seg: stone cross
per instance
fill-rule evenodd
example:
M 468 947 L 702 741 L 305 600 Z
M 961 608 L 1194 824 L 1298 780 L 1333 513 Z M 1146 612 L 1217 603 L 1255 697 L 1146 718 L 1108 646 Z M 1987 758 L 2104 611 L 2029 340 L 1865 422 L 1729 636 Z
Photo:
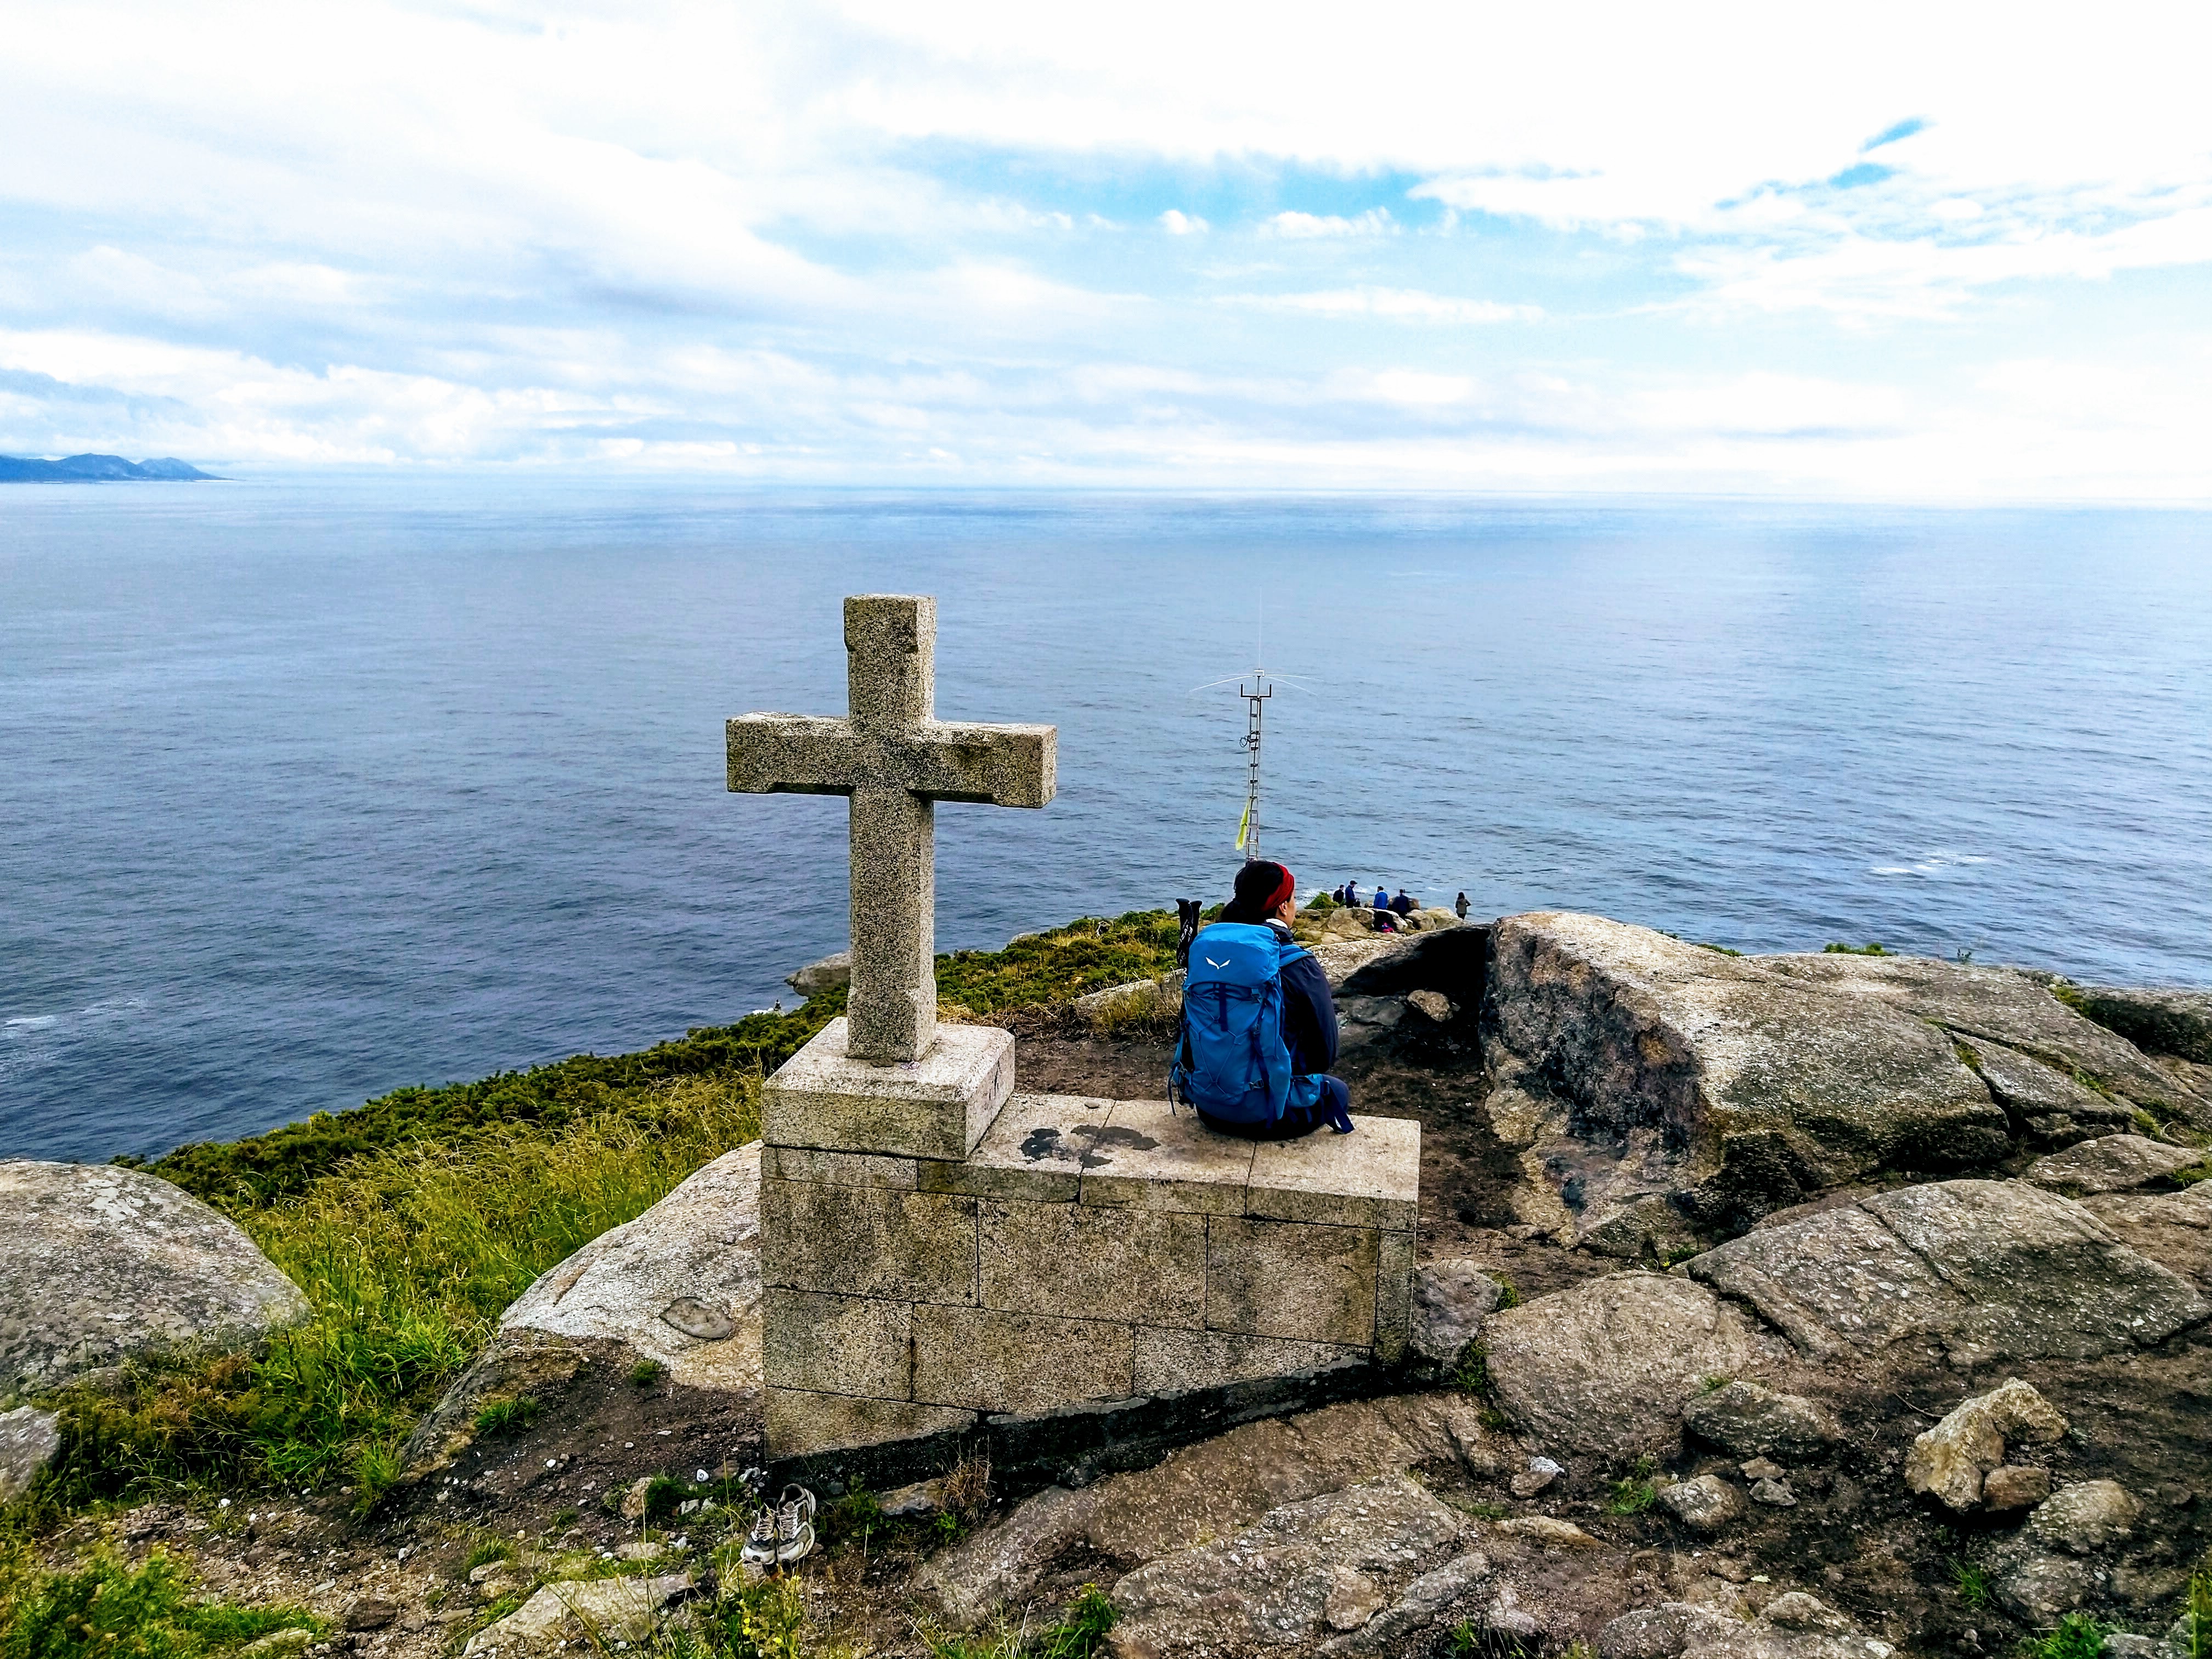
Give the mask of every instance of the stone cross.
M 750 714 L 727 721 L 727 787 L 732 792 L 842 794 L 849 797 L 851 978 L 848 1054 L 855 1059 L 885 1063 L 921 1060 L 935 1037 L 933 811 L 939 799 L 1042 808 L 1055 792 L 1056 729 L 1051 726 L 943 723 L 933 717 L 935 601 L 926 596 L 861 595 L 844 600 L 849 714 L 843 719 L 775 714 Z

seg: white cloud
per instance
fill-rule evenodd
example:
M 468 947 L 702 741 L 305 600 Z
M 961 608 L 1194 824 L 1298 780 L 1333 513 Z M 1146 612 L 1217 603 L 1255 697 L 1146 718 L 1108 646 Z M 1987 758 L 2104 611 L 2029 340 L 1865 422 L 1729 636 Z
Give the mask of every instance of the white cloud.
M 1363 236 L 1392 234 L 1399 228 L 1387 209 L 1376 208 L 1351 217 L 1338 216 L 1317 216 L 1298 211 L 1282 211 L 1272 216 L 1262 223 L 1263 232 L 1282 237 L 1298 240 L 1326 237 Z
M 1359 288 L 1276 295 L 1249 294 L 1225 296 L 1225 302 L 1259 309 L 1293 312 L 1334 318 L 1370 317 L 1408 322 L 1454 325 L 1485 325 L 1540 319 L 1545 313 L 1542 307 L 1456 298 L 1416 290 L 1370 287 Z
M 1085 15 L 994 3 L 722 6 L 702 0 L 288 8 L 267 0 L 23 0 L 0 68 L 0 448 L 145 447 L 233 460 L 532 460 L 724 467 L 774 476 L 1325 482 L 2203 495 L 2208 325 L 2185 292 L 2212 260 L 2212 102 L 2201 95 L 2212 13 L 2154 6 L 2059 30 L 1886 4 L 1852 18 L 1740 3 L 1700 13 L 1403 7 L 1347 28 L 1325 14 L 1134 3 L 1105 31 Z M 1327 180 L 1339 214 L 1275 210 L 1294 179 Z M 1091 233 L 1148 222 L 1190 243 Z M 1910 114 L 1926 125 L 1870 151 L 1867 143 Z M 2084 289 L 2134 283 L 2105 311 Z

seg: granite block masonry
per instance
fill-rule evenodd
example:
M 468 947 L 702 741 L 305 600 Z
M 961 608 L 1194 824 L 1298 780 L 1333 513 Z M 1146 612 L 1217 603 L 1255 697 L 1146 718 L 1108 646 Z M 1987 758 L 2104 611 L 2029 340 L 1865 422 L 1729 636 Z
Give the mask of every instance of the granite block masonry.
M 1164 1102 L 1015 1094 L 1014 1040 L 1004 1030 L 937 1024 L 933 939 L 933 807 L 939 799 L 1040 807 L 1054 793 L 1054 728 L 939 722 L 933 718 L 934 600 L 914 596 L 857 596 L 845 601 L 849 713 L 845 719 L 754 714 L 727 723 L 727 786 L 737 793 L 840 793 L 851 798 L 852 974 L 848 1016 L 831 1022 L 765 1086 L 760 1218 L 767 1433 L 771 1457 L 805 1456 L 963 1431 L 986 1419 L 1132 1401 L 1400 1358 L 1408 1338 L 1419 1157 L 1418 1123 L 1362 1117 L 1356 1133 L 1261 1146 L 1217 1135 Z
M 772 1146 L 763 1166 L 762 1240 L 769 1453 L 782 1459 L 973 1426 L 979 1418 L 1170 1395 L 1402 1357 L 1409 1336 L 1420 1126 L 1411 1121 L 1361 1117 L 1353 1136 L 1316 1135 L 1299 1168 L 1267 1167 L 1272 1147 L 1220 1137 L 1166 1103 L 1014 1093 L 978 1145 L 958 1160 L 857 1157 Z M 1322 1218 L 1276 1220 L 1285 1209 Z

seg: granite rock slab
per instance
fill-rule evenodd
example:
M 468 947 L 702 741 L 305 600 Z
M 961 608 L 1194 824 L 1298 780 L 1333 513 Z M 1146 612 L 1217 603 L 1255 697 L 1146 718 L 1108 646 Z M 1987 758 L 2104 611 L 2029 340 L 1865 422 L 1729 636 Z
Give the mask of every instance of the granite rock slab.
M 1733 1378 L 1750 1370 L 1763 1357 L 1752 1330 L 1737 1310 L 1699 1284 L 1668 1275 L 1631 1272 L 1603 1276 L 1491 1316 L 1486 1328 L 1489 1374 L 1499 1403 L 1534 1444 L 1557 1457 L 1562 1450 L 1617 1460 L 1647 1453 L 1671 1459 L 1680 1449 L 1682 1407 L 1713 1377 Z
M 501 1333 L 534 1331 L 557 1337 L 613 1340 L 665 1367 L 674 1382 L 694 1387 L 744 1393 L 761 1385 L 761 1290 L 759 1243 L 760 1146 L 755 1142 L 725 1153 L 697 1170 L 643 1214 L 603 1234 L 541 1277 L 501 1316 Z
M 1363 1588 L 1347 1577 L 1355 1574 L 1371 1588 L 1377 1580 L 1407 1574 L 1458 1539 L 1462 1522 L 1458 1513 L 1401 1474 L 1273 1510 L 1243 1532 L 1157 1559 L 1120 1579 L 1110 1596 L 1131 1634 L 1164 1646 L 1201 1652 L 1233 1651 L 1249 1644 L 1287 1645 L 1316 1638 L 1326 1630 L 1331 1599 Z
M 43 1472 L 59 1454 L 62 1443 L 58 1415 L 34 1407 L 26 1406 L 0 1413 L 0 1510 L 25 1495 Z
M 2204 1161 L 2207 1156 L 2203 1149 L 2155 1141 L 2136 1134 L 2121 1134 L 2086 1140 L 2034 1162 L 2025 1173 L 2025 1178 L 2033 1184 L 2075 1196 L 2132 1190 L 2166 1182 L 2181 1170 Z
M 1686 1266 L 1692 1278 L 1751 1304 L 1810 1358 L 1876 1352 L 1894 1342 L 1918 1339 L 1969 1363 L 2007 1358 L 2087 1358 L 2151 1346 L 2212 1316 L 2212 1306 L 2187 1279 L 2127 1246 L 2081 1204 L 2025 1183 L 1970 1180 L 1924 1183 L 1753 1231 L 1694 1258 Z
M 1486 1476 L 1498 1468 L 1500 1441 L 1482 1426 L 1480 1404 L 1461 1392 L 1436 1392 L 1341 1403 L 1285 1418 L 1261 1419 L 1175 1450 L 1156 1466 L 1113 1475 L 1078 1491 L 1051 1487 L 1018 1505 L 1006 1519 L 941 1552 L 925 1565 L 918 1580 L 957 1624 L 973 1625 L 995 1604 L 1018 1601 L 1036 1586 L 1054 1560 L 1079 1545 L 1125 1562 L 1146 1563 L 1243 1532 L 1270 1511 L 1436 1462 Z
M 307 1318 L 307 1298 L 236 1224 L 169 1182 L 146 1172 L 115 1166 L 0 1160 L 0 1398 L 55 1389 L 77 1374 L 170 1347 L 232 1351 L 253 1346 L 272 1330 Z

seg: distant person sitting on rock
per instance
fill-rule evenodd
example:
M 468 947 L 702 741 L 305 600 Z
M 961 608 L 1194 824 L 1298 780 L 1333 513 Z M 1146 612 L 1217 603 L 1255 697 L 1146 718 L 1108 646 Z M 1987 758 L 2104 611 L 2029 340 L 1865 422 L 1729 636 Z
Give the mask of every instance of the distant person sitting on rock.
M 1243 866 L 1219 921 L 1200 933 L 1193 947 L 1176 1055 L 1170 1079 L 1170 1097 L 1193 1104 L 1205 1126 L 1225 1134 L 1260 1140 L 1297 1139 L 1327 1121 L 1338 1133 L 1352 1132 L 1348 1088 L 1328 1072 L 1338 1054 L 1338 1025 L 1329 984 L 1317 961 L 1292 939 L 1291 924 L 1296 914 L 1295 878 L 1281 864 L 1255 860 Z
M 1470 910 L 1470 903 L 1466 893 L 1462 890 L 1458 893 L 1454 908 L 1459 919 L 1463 922 Z
M 1389 908 L 1399 915 L 1408 915 L 1418 907 L 1416 902 L 1401 886 L 1395 900 L 1390 901 Z

